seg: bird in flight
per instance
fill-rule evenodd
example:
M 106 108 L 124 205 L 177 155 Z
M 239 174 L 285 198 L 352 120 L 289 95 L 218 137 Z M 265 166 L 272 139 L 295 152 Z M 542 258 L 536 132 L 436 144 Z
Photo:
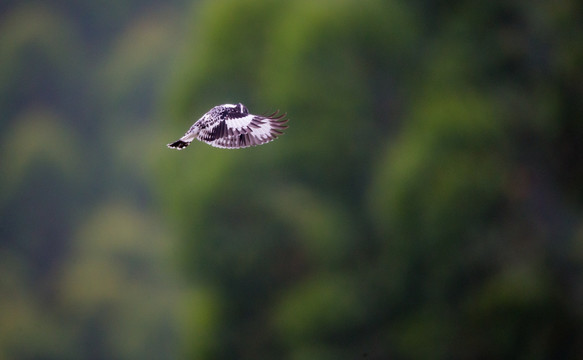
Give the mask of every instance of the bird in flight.
M 170 148 L 180 150 L 188 146 L 195 138 L 208 144 L 215 147 L 231 149 L 244 148 L 263 144 L 271 141 L 283 134 L 283 130 L 288 127 L 286 124 L 288 120 L 285 113 L 280 115 L 278 110 L 272 114 L 263 116 L 250 114 L 247 109 L 242 103 L 235 104 L 225 104 L 214 107 L 193 124 L 183 137 L 176 141 L 167 145 Z

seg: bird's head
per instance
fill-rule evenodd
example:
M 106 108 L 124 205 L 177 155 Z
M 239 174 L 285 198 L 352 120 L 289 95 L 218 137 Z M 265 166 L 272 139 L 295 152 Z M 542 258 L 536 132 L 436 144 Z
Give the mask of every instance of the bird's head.
M 217 106 L 211 110 L 222 118 L 241 118 L 247 116 L 249 113 L 246 107 L 243 104 L 240 103 L 236 104 L 225 104 Z
M 238 103 L 236 106 L 237 111 L 238 110 L 240 114 L 244 115 L 248 115 L 248 110 L 242 103 Z

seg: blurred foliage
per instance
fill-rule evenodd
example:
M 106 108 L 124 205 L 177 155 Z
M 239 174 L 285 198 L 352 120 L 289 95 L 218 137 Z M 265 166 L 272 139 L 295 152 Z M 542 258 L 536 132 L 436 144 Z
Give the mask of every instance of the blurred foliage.
M 213 338 L 202 344 L 192 333 L 191 358 L 285 359 L 426 358 L 576 358 L 583 355 L 577 344 L 583 341 L 581 283 L 580 241 L 583 181 L 581 82 L 582 30 L 581 5 L 574 1 L 544 2 L 318 1 L 223 0 L 202 2 L 192 16 L 190 36 L 167 97 L 170 130 L 179 133 L 209 108 L 220 103 L 243 101 L 256 114 L 278 108 L 290 113 L 290 127 L 276 143 L 239 152 L 221 151 L 200 145 L 187 152 L 161 154 L 155 161 L 159 170 L 159 195 L 182 240 L 182 266 L 206 299 L 217 299 L 214 306 L 204 305 L 192 320 L 194 328 L 212 328 Z
M 576 0 L 545 1 L 259 0 L 181 1 L 128 0 L 99 2 L 56 0 L 46 3 L 7 0 L 0 5 L 0 349 L 1 359 L 414 359 L 568 359 L 583 358 L 583 156 L 583 6 Z M 198 143 L 183 152 L 170 151 L 163 147 L 215 104 L 244 102 L 254 114 L 279 110 L 289 113 L 290 128 L 275 143 L 239 151 L 220 150 Z
M 136 145 L 146 143 L 152 136 L 156 102 L 179 42 L 174 42 L 182 24 L 176 20 L 181 5 L 178 1 L 147 7 L 135 1 L 100 3 L 101 15 L 85 12 L 92 3 L 63 1 L 43 3 L 25 1 L 3 3 L 0 15 L 0 242 L 0 359 L 162 359 L 178 356 L 182 323 L 180 317 L 182 285 L 169 259 L 175 251 L 172 234 L 167 233 L 149 189 L 147 157 L 152 151 L 135 151 Z

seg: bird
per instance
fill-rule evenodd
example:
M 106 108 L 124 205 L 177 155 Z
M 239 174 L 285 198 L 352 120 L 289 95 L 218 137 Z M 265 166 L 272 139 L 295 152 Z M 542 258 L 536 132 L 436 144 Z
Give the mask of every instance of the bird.
M 195 138 L 210 145 L 218 148 L 233 149 L 245 148 L 264 144 L 272 141 L 282 134 L 284 129 L 288 128 L 287 123 L 286 113 L 280 114 L 279 109 L 270 115 L 258 115 L 250 114 L 248 110 L 241 102 L 237 104 L 224 104 L 216 106 L 211 109 L 192 125 L 188 131 L 178 140 L 167 145 L 168 148 L 181 150 L 187 147 Z

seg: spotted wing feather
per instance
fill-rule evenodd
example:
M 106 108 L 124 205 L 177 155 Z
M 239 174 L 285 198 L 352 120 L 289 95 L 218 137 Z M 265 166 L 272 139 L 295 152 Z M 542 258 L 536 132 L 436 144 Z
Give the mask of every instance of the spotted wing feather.
M 242 148 L 264 144 L 273 140 L 284 133 L 282 131 L 288 127 L 286 124 L 288 120 L 285 113 L 281 114 L 277 111 L 272 114 L 266 116 L 254 115 L 250 114 L 241 118 L 226 119 L 221 121 L 211 128 L 202 130 L 198 135 L 199 140 L 206 142 L 214 147 L 231 149 Z

